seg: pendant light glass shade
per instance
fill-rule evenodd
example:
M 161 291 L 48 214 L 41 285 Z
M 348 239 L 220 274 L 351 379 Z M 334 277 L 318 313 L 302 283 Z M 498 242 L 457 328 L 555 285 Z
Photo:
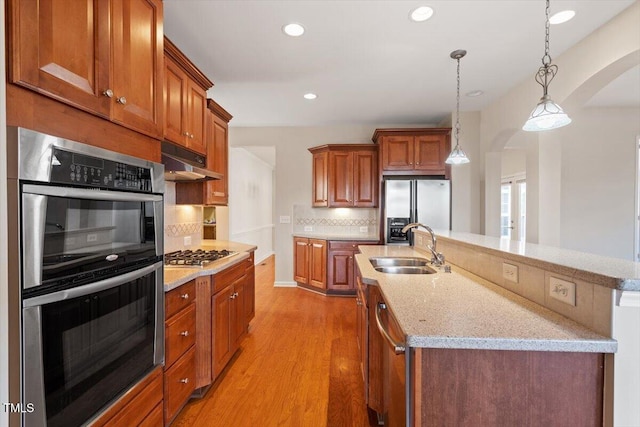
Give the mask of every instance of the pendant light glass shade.
M 559 128 L 569 124 L 572 121 L 559 105 L 550 99 L 548 95 L 544 95 L 541 99 L 530 115 L 522 129 L 526 131 L 544 131 Z
M 459 124 L 460 84 L 460 59 L 465 56 L 467 52 L 464 50 L 456 50 L 450 53 L 450 57 L 457 60 L 457 94 L 456 117 L 455 132 L 454 134 L 456 143 L 454 148 L 445 161 L 446 164 L 451 164 L 456 165 L 468 163 L 470 162 L 464 151 L 460 148 L 459 144 L 460 122 Z
M 551 58 L 549 54 L 550 2 L 546 0 L 546 23 L 545 46 L 545 53 L 542 59 L 542 65 L 537 72 L 535 76 L 535 81 L 543 87 L 543 95 L 539 102 L 533 110 L 522 129 L 526 131 L 542 131 L 556 129 L 568 125 L 572 121 L 561 107 L 552 100 L 548 94 L 548 87 L 558 71 L 558 67 L 552 64 Z
M 457 144 L 451 152 L 448 157 L 445 161 L 445 163 L 454 165 L 463 164 L 469 163 L 470 161 L 462 149 Z

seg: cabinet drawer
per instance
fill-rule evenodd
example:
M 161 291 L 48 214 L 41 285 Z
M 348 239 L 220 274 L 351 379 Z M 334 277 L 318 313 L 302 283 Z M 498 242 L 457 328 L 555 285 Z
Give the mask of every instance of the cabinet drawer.
M 144 418 L 138 426 L 139 427 L 161 427 L 164 425 L 163 420 L 163 403 L 161 402 Z
M 196 319 L 195 304 L 192 304 L 170 319 L 166 322 L 165 337 L 165 366 L 169 367 L 190 347 L 195 344 L 195 329 Z
M 195 279 L 181 286 L 165 293 L 165 319 L 169 319 L 173 315 L 195 300 Z
M 377 245 L 379 241 L 329 241 L 329 250 L 333 249 L 348 250 L 352 250 L 357 251 L 358 246 L 363 245 Z
M 165 414 L 165 425 L 169 425 L 171 421 L 187 401 L 194 390 L 195 381 L 195 348 L 191 348 L 185 355 L 180 358 L 177 363 L 166 371 L 164 377 L 164 392 Z
M 218 273 L 213 276 L 213 292 L 214 294 L 222 290 L 231 284 L 244 275 L 247 266 L 247 262 L 248 261 L 244 260 Z

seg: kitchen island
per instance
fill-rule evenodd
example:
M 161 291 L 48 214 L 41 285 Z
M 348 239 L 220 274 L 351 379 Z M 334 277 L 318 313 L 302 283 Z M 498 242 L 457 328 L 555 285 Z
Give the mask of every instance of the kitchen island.
M 380 414 L 389 425 L 609 425 L 611 416 L 611 403 L 606 390 L 609 373 L 605 369 L 606 361 L 617 349 L 617 342 L 609 335 L 597 331 L 455 265 L 450 273 L 440 269 L 434 274 L 387 274 L 376 271 L 368 259 L 374 257 L 429 257 L 418 232 L 417 248 L 394 246 L 364 246 L 356 257 L 359 273 L 359 310 L 366 306 L 360 325 L 369 326 L 366 332 L 360 332 L 365 390 L 370 407 Z M 394 344 L 391 348 L 385 344 L 376 324 L 380 324 Z M 521 269 L 523 285 L 528 279 L 529 270 Z M 404 355 L 396 355 L 404 347 Z

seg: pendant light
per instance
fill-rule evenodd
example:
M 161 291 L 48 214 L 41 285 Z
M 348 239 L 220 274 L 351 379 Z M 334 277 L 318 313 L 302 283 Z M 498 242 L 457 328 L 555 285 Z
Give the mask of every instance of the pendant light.
M 542 65 L 537 72 L 535 76 L 535 81 L 543 87 L 543 95 L 539 102 L 532 112 L 529 118 L 522 129 L 526 131 L 544 131 L 558 128 L 570 124 L 571 120 L 558 104 L 557 104 L 548 96 L 548 86 L 557 73 L 558 67 L 551 64 L 551 58 L 549 54 L 549 36 L 550 22 L 549 18 L 550 10 L 550 1 L 546 0 L 546 24 L 545 47 L 545 53 L 542 59 Z
M 467 52 L 464 50 L 456 50 L 451 52 L 450 57 L 457 60 L 457 90 L 456 121 L 454 134 L 456 143 L 454 148 L 445 161 L 445 163 L 455 165 L 469 163 L 469 159 L 459 145 L 459 139 L 460 125 L 459 121 L 460 87 L 460 59 L 465 56 Z

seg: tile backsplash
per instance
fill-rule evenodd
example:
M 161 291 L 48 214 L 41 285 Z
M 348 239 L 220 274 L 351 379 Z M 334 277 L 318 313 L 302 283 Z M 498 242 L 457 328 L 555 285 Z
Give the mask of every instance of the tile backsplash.
M 378 210 L 374 208 L 315 208 L 305 205 L 293 205 L 293 230 L 294 234 L 312 234 L 346 236 L 357 236 L 378 238 Z
M 171 182 L 165 182 L 164 209 L 164 253 L 200 246 L 202 241 L 203 210 L 201 206 L 189 205 L 176 205 L 175 188 L 175 183 Z M 190 245 L 184 244 L 190 240 Z

